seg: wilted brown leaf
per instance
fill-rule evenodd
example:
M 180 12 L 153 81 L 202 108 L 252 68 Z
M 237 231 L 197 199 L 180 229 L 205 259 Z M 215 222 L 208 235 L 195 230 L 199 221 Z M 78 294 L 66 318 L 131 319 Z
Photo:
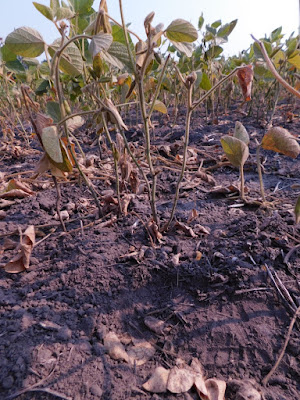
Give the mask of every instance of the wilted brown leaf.
M 164 331 L 166 327 L 165 322 L 161 320 L 151 316 L 149 316 L 144 319 L 144 321 L 145 325 L 151 330 L 157 334 L 162 335 L 160 334 L 164 334 Z
M 178 221 L 175 224 L 175 228 L 182 231 L 187 235 L 193 237 L 197 237 L 197 236 L 191 227 L 189 227 L 186 225 Z
M 196 209 L 192 209 L 189 214 L 188 217 L 187 222 L 188 224 L 192 222 L 192 221 L 198 217 L 198 213 Z
M 34 193 L 29 187 L 29 186 L 22 182 L 18 181 L 14 179 L 11 179 L 8 183 L 4 190 L 0 194 L 0 198 L 22 198 L 27 197 L 33 194 Z
M 266 150 L 270 150 L 295 158 L 300 154 L 300 147 L 295 137 L 287 130 L 281 127 L 274 127 L 269 130 L 264 136 L 262 140 L 261 146 Z
M 147 223 L 147 227 L 149 232 L 151 236 L 154 241 L 158 241 L 159 242 L 162 238 L 163 237 L 161 233 L 159 232 L 157 224 L 152 220 L 151 220 Z
M 133 194 L 125 193 L 122 198 L 121 201 L 121 207 L 122 213 L 126 216 L 128 213 L 128 208 L 130 203 L 134 197 L 134 195 Z
M 142 387 L 146 390 L 153 393 L 162 393 L 166 392 L 167 388 L 167 384 L 170 371 L 160 366 L 158 367 L 157 367 L 152 375 L 148 381 L 144 383 Z
M 13 259 L 7 263 L 4 267 L 5 271 L 9 273 L 18 273 L 23 271 L 29 268 L 31 252 L 35 243 L 35 230 L 33 225 L 30 225 L 25 231 L 23 235 L 21 236 L 19 245 L 17 246 L 16 251 L 17 253 Z
M 252 65 L 248 65 L 238 70 L 237 74 L 240 85 L 242 90 L 243 96 L 245 101 L 250 101 L 251 99 L 251 91 L 253 79 L 254 74 Z
M 218 379 L 212 378 L 211 379 L 207 379 L 205 382 L 205 386 L 207 391 L 207 395 L 200 391 L 196 388 L 201 400 L 224 400 L 225 393 L 226 389 L 226 382 Z
M 217 185 L 216 184 L 216 182 L 214 178 L 210 175 L 203 171 L 199 168 L 195 175 L 197 177 L 213 186 Z
M 139 366 L 144 364 L 154 356 L 156 350 L 155 349 L 149 342 L 145 341 L 142 341 L 138 342 L 128 350 L 129 361 L 131 364 Z

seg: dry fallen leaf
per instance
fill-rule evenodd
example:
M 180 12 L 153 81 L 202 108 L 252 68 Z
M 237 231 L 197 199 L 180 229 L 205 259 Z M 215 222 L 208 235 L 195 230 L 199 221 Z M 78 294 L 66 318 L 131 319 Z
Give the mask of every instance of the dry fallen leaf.
M 167 389 L 172 393 L 183 393 L 188 391 L 193 386 L 194 382 L 194 375 L 193 371 L 190 370 L 190 368 L 180 367 L 175 366 L 170 370 L 167 385 Z
M 167 388 L 167 384 L 170 371 L 160 366 L 158 367 L 157 367 L 152 375 L 148 381 L 144 383 L 142 387 L 146 390 L 153 393 L 162 393 L 166 392 Z
M 189 224 L 195 219 L 198 217 L 198 213 L 196 209 L 192 209 L 189 214 L 188 216 L 187 223 Z
M 151 330 L 157 334 L 164 334 L 164 330 L 166 327 L 165 322 L 161 320 L 151 316 L 149 316 L 144 319 L 144 321 L 145 325 Z
M 23 271 L 29 269 L 30 259 L 31 254 L 35 241 L 35 230 L 33 225 L 30 225 L 25 231 L 23 235 L 21 236 L 19 245 L 17 246 L 16 251 L 17 253 L 13 259 L 8 262 L 4 267 L 5 271 L 9 273 L 18 273 Z
M 175 228 L 182 231 L 187 235 L 193 237 L 197 237 L 197 236 L 191 227 L 189 227 L 186 225 L 182 223 L 177 221 L 175 225 Z
M 163 237 L 161 233 L 159 232 L 157 224 L 152 220 L 151 220 L 147 223 L 147 227 L 150 234 L 153 240 L 156 241 L 160 242 L 160 241 L 162 238 Z
M 196 388 L 201 400 L 224 400 L 225 393 L 226 389 L 226 382 L 224 381 L 213 378 L 205 380 L 206 391 L 207 389 L 207 395 L 200 391 Z
M 132 365 L 136 365 L 139 366 L 144 364 L 148 361 L 153 357 L 155 353 L 155 349 L 149 342 L 145 341 L 141 341 L 132 346 L 128 351 L 129 361 Z
M 191 368 L 194 372 L 194 384 L 199 395 L 199 393 L 201 393 L 206 396 L 208 395 L 208 392 L 205 384 L 205 380 L 204 376 L 203 369 L 202 365 L 199 360 L 194 358 L 191 363 Z
M 104 338 L 104 345 L 110 357 L 116 360 L 123 360 L 127 362 L 128 362 L 129 358 L 127 353 L 124 347 L 118 337 L 114 332 L 109 332 Z
M 29 186 L 24 183 L 21 182 L 14 179 L 11 179 L 8 183 L 5 189 L 0 194 L 0 198 L 22 198 L 27 197 L 33 194 L 34 193 L 29 187 Z

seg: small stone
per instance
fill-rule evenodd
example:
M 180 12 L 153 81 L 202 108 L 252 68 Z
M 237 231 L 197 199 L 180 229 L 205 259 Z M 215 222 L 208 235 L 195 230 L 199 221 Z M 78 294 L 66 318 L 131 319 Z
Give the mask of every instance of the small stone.
M 58 339 L 64 341 L 70 340 L 72 336 L 72 331 L 66 326 L 64 326 L 58 331 L 57 336 Z
M 90 391 L 92 395 L 97 396 L 100 398 L 102 396 L 103 392 L 103 391 L 99 385 L 95 384 L 90 387 Z

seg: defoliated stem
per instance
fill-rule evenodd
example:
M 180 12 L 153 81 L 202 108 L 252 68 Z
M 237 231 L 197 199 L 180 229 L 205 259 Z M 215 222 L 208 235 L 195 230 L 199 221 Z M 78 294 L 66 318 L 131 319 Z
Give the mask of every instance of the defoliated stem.
M 240 178 L 241 182 L 240 189 L 241 199 L 244 200 L 245 200 L 245 196 L 244 181 L 244 167 L 242 164 L 240 167 Z
M 256 150 L 256 157 L 257 167 L 259 179 L 260 185 L 260 189 L 263 202 L 266 202 L 264 187 L 263 179 L 262 174 L 260 158 L 260 150 L 261 146 L 259 143 Z
M 179 199 L 180 185 L 184 176 L 185 168 L 186 170 L 187 158 L 187 153 L 189 141 L 190 126 L 191 116 L 193 111 L 192 102 L 192 97 L 193 85 L 191 85 L 186 89 L 188 90 L 187 99 L 187 109 L 185 125 L 185 129 L 184 150 L 183 159 L 181 171 L 178 179 L 175 194 L 173 205 L 170 217 L 168 221 L 163 230 L 166 231 L 168 230 L 171 223 L 174 217 L 175 212 L 177 205 Z
M 132 53 L 130 47 L 127 32 L 128 32 L 124 17 L 123 11 L 122 0 L 119 0 L 119 6 L 121 18 L 123 31 L 124 31 L 125 41 L 127 49 L 127 50 L 134 73 L 136 76 L 136 69 L 135 64 Z

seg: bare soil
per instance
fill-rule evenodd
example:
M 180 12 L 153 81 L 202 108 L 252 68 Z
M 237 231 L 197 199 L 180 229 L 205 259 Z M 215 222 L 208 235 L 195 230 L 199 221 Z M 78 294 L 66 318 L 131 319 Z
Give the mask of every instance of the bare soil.
M 53 233 L 34 248 L 29 271 L 10 275 L 0 268 L 0 398 L 27 400 L 54 399 L 93 400 L 197 399 L 192 389 L 188 394 L 150 394 L 141 388 L 158 364 L 170 369 L 179 357 L 189 363 L 193 357 L 199 359 L 208 377 L 217 377 L 228 382 L 232 379 L 253 379 L 267 400 L 300 400 L 300 347 L 299 324 L 295 325 L 283 359 L 266 388 L 259 385 L 276 361 L 286 336 L 292 313 L 271 282 L 265 266 L 276 272 L 287 288 L 296 305 L 300 305 L 300 273 L 299 250 L 294 252 L 285 264 L 284 259 L 288 252 L 300 242 L 299 226 L 295 226 L 293 210 L 299 191 L 299 157 L 295 160 L 270 152 L 261 152 L 264 159 L 264 181 L 268 199 L 274 203 L 268 208 L 240 204 L 240 200 L 212 192 L 213 187 L 203 180 L 192 189 L 182 190 L 175 218 L 193 229 L 195 238 L 173 227 L 153 248 L 143 224 L 150 220 L 150 210 L 146 194 L 134 195 L 127 216 L 119 216 L 113 211 L 89 227 L 84 226 L 95 221 L 96 207 L 86 186 L 73 178 L 61 185 L 63 210 L 68 208 L 72 222 L 66 223 L 69 234 L 63 234 L 58 222 L 54 219 L 56 195 L 51 179 L 44 176 L 31 186 L 35 194 L 4 208 L 6 215 L 0 222 L 0 246 L 8 238 L 19 242 L 18 229 L 34 224 L 38 241 Z M 198 166 L 203 158 L 203 168 L 213 167 L 221 158 L 220 136 L 232 132 L 236 119 L 244 124 L 251 136 L 250 157 L 245 166 L 247 197 L 254 199 L 260 198 L 258 178 L 255 163 L 255 137 L 260 141 L 265 131 L 255 118 L 231 112 L 230 116 L 219 117 L 218 125 L 209 124 L 200 113 L 193 119 L 190 146 L 198 151 Z M 171 164 L 162 163 L 158 188 L 158 214 L 165 221 L 170 212 L 178 170 L 173 162 L 176 155 L 176 147 L 184 133 L 184 109 L 179 112 L 177 123 L 171 132 L 172 122 L 158 116 L 153 150 Z M 103 338 L 111 330 L 127 343 L 132 339 L 144 339 L 155 344 L 156 351 L 153 357 L 141 367 L 110 358 L 104 347 Z M 33 169 L 42 154 L 36 139 L 32 139 L 30 151 L 22 144 L 22 151 L 1 151 L 0 169 L 8 176 L 14 173 Z M 239 172 L 230 165 L 210 170 L 217 185 L 228 186 L 238 181 Z M 284 116 L 290 105 L 284 104 L 276 114 L 273 125 L 285 127 L 295 135 L 299 130 L 299 107 L 293 110 L 295 116 L 292 122 L 286 122 Z M 94 168 L 100 164 L 95 134 L 86 130 L 79 134 L 84 150 L 95 157 Z M 149 315 L 165 321 L 169 328 L 162 334 L 156 334 L 145 325 L 144 320 Z M 112 179 L 91 179 L 101 197 L 115 187 Z M 131 124 L 127 137 L 137 146 L 142 140 L 142 129 Z M 5 250 L 1 256 L 2 266 L 12 258 L 15 250 Z M 117 220 L 108 226 L 99 225 L 115 216 Z M 198 213 L 193 222 L 187 223 L 193 209 Z M 209 230 L 209 234 L 200 233 L 198 223 Z M 168 156 L 163 151 L 162 145 L 172 147 Z

